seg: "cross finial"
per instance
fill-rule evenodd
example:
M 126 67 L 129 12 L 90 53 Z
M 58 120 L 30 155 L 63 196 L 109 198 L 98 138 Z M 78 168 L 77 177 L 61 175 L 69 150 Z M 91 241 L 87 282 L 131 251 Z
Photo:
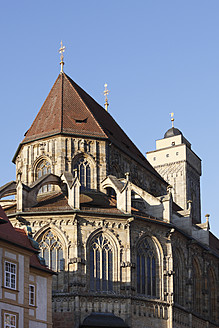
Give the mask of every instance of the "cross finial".
M 108 107 L 109 105 L 107 95 L 108 97 L 109 91 L 107 88 L 107 84 L 105 82 L 104 86 L 105 88 L 104 92 L 105 100 L 105 105 L 104 103 L 106 111 L 108 111 Z
M 174 126 L 174 116 L 173 118 L 174 114 L 173 112 L 169 114 L 171 115 L 172 129 Z
M 67 47 L 63 46 L 62 40 L 61 42 L 61 46 L 59 50 L 60 55 L 61 53 L 60 60 L 61 58 L 60 66 L 61 64 L 61 68 L 60 72 L 63 73 L 63 71 L 64 61 L 63 63 L 64 55 L 63 54 L 66 48 Z

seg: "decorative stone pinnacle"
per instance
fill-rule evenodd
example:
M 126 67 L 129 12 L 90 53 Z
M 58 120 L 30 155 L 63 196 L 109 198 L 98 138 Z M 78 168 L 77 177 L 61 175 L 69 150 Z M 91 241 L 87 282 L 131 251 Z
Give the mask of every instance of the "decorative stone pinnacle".
M 188 200 L 187 202 L 188 206 L 188 209 L 191 210 L 192 206 L 192 200 Z
M 207 214 L 205 215 L 206 219 L 207 224 L 209 221 L 210 214 Z
M 130 173 L 128 172 L 125 173 L 126 179 L 128 182 L 129 180 Z
M 173 189 L 172 185 L 168 185 L 167 188 L 167 192 L 171 193 L 172 191 L 172 187 Z
M 75 169 L 73 169 L 75 179 L 78 175 L 78 172 L 76 167 Z
M 60 60 L 61 58 L 60 66 L 61 64 L 61 68 L 60 72 L 63 73 L 63 69 L 64 63 L 63 58 L 64 60 L 64 55 L 63 54 L 66 48 L 67 47 L 63 46 L 62 40 L 61 42 L 61 46 L 59 50 L 60 55 L 61 53 Z

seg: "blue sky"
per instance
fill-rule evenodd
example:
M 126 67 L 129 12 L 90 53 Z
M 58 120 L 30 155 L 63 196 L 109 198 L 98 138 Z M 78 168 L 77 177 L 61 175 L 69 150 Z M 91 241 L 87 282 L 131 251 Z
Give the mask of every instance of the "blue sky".
M 107 2 L 102 0 L 24 1 L 2 1 L 0 13 L 1 45 L 1 72 L 0 85 L 1 131 L 0 146 L 1 152 L 0 173 L 0 185 L 15 179 L 15 168 L 11 161 L 24 134 L 27 131 L 49 92 L 60 71 L 58 48 L 62 39 L 66 47 L 64 71 L 102 105 L 104 104 L 103 89 L 106 81 L 110 90 L 109 99 L 109 111 L 143 153 L 155 149 L 155 140 L 162 138 L 165 132 L 171 125 L 169 112 L 175 112 L 175 125 L 192 144 L 192 148 L 202 160 L 203 175 L 201 179 L 202 209 L 202 222 L 206 213 L 211 213 L 210 222 L 211 230 L 219 237 L 219 229 L 217 207 L 218 166 L 219 160 L 218 148 L 219 74 L 219 1 L 185 0 L 181 1 L 171 0 L 140 0 L 134 1 L 112 0 Z

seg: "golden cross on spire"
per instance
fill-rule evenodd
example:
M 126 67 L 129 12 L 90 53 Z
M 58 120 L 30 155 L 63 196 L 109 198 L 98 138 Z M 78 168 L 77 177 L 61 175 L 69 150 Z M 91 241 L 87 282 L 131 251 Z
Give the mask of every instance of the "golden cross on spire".
M 66 48 L 67 47 L 63 46 L 62 40 L 61 42 L 61 48 L 60 46 L 59 53 L 62 55 L 60 56 L 61 62 L 60 63 L 61 67 L 61 71 L 59 72 L 63 73 L 63 71 L 64 61 L 63 63 L 64 55 L 63 54 Z
M 174 126 L 174 116 L 173 118 L 174 114 L 173 112 L 169 114 L 171 115 L 172 129 Z
M 106 111 L 108 111 L 108 107 L 109 105 L 107 95 L 108 97 L 109 91 L 107 88 L 107 84 L 105 82 L 104 86 L 105 88 L 104 92 L 105 100 L 105 105 L 104 103 Z

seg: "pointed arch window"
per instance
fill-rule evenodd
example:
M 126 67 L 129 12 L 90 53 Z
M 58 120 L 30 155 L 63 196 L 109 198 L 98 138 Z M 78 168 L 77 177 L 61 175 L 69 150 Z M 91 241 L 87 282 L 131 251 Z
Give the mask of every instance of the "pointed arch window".
M 77 169 L 77 172 L 81 186 L 82 189 L 91 189 L 91 169 L 90 164 L 86 158 L 80 158 L 74 166 L 74 169 Z
M 38 242 L 41 250 L 41 255 L 45 260 L 47 266 L 51 269 L 55 271 L 59 271 L 63 269 L 63 261 L 64 263 L 63 254 L 63 246 L 58 236 L 50 229 L 49 228 L 42 236 Z
M 193 263 L 193 305 L 195 312 L 200 313 L 201 313 L 201 283 L 202 283 L 200 270 L 197 262 L 194 258 Z
M 95 237 L 91 243 L 90 248 L 90 289 L 93 291 L 112 291 L 113 289 L 113 248 L 109 240 L 105 235 L 101 233 Z
M 151 244 L 146 238 L 139 244 L 139 245 L 137 249 L 137 293 L 146 295 L 150 297 L 155 297 L 157 296 L 156 285 L 157 276 L 156 261 L 156 254 Z
M 180 255 L 179 251 L 176 249 L 174 252 L 173 264 L 174 274 L 173 278 L 174 282 L 174 302 L 175 302 L 183 306 L 184 304 L 184 290 L 185 292 L 184 283 L 184 279 L 183 274 L 184 276 L 184 270 L 182 258 Z
M 213 321 L 216 321 L 217 313 L 217 290 L 215 276 L 213 271 L 212 268 L 209 268 L 208 273 L 208 284 L 209 300 L 208 305 L 209 303 L 209 314 Z
M 51 173 L 51 164 L 45 159 L 43 159 L 43 160 L 39 162 L 36 168 L 36 179 L 38 179 L 47 174 Z M 49 192 L 53 189 L 52 188 L 51 184 L 46 184 L 48 185 L 44 185 L 41 189 L 40 187 L 39 193 L 48 192 Z

